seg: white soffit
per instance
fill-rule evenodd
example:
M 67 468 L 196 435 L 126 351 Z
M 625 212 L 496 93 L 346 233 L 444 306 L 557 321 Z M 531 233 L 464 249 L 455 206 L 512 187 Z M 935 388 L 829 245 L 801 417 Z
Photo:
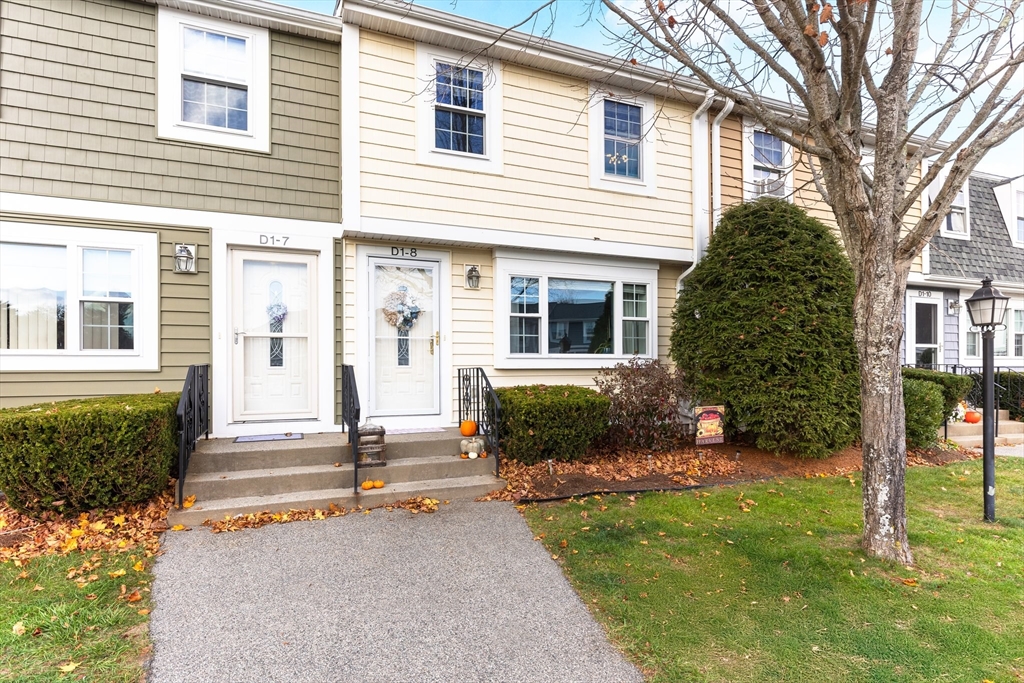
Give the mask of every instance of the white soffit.
M 330 42 L 340 43 L 342 33 L 341 20 L 336 17 L 261 0 L 141 0 L 148 3 L 245 25 L 249 25 Z

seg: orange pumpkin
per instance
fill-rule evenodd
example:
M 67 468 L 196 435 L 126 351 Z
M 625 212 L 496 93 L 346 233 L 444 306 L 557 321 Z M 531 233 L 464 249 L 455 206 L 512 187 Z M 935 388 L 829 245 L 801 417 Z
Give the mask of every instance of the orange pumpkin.
M 476 422 L 472 420 L 463 420 L 460 425 L 460 431 L 463 437 L 471 437 L 476 435 L 478 427 Z
M 374 485 L 373 481 L 369 480 L 365 480 L 361 485 L 362 490 L 368 490 L 373 489 Z
M 384 487 L 385 483 L 383 480 L 374 480 L 372 483 L 373 488 L 377 489 L 382 488 Z
M 982 414 L 976 411 L 967 411 L 964 418 L 965 422 L 972 424 L 976 424 L 982 421 Z
M 460 457 L 463 459 L 468 459 L 468 457 L 469 457 L 467 453 L 462 453 Z

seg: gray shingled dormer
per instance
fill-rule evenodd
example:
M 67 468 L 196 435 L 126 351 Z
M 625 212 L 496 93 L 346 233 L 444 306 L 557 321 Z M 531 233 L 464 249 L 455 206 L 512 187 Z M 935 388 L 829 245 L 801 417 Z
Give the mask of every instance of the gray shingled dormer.
M 972 177 L 969 181 L 968 219 L 970 223 L 970 240 L 945 237 L 940 233 L 931 239 L 930 266 L 932 275 L 979 280 L 987 276 L 1002 282 L 1024 282 L 1024 248 L 1013 246 L 993 189 L 1001 181 Z

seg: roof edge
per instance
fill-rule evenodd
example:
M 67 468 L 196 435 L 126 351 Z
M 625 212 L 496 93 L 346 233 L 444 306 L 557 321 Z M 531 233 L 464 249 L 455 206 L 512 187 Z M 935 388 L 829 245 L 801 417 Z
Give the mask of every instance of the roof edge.
M 341 43 L 342 23 L 338 17 L 284 5 L 264 0 L 139 0 L 143 3 L 166 7 L 211 17 L 331 42 Z

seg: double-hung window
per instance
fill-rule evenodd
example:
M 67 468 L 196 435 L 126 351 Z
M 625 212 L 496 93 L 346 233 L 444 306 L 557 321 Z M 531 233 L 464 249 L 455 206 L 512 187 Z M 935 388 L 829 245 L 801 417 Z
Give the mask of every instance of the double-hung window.
M 485 154 L 485 116 L 484 71 L 437 61 L 435 83 L 435 149 L 479 155 Z
M 962 187 L 957 193 L 946 217 L 944 233 L 956 236 L 967 236 L 969 232 L 967 221 L 967 205 L 965 191 Z
M 4 240 L 0 244 L 0 350 L 4 369 L 23 371 L 157 369 L 157 241 L 154 233 L 3 223 Z
M 160 7 L 158 19 L 158 136 L 175 139 L 266 152 L 270 152 L 269 127 L 269 35 L 267 30 Z
M 966 345 L 965 352 L 967 357 L 974 358 L 980 357 L 980 333 L 977 331 L 972 331 L 968 330 L 966 334 Z
M 785 197 L 787 193 L 785 179 L 785 154 L 782 140 L 776 136 L 760 130 L 753 130 L 753 149 L 752 190 L 754 197 L 769 196 Z
M 1024 358 L 1024 310 L 1019 309 L 1014 311 L 1013 329 L 1014 335 L 1014 355 L 1018 357 Z
M 416 157 L 417 163 L 459 170 L 496 174 L 503 174 L 503 110 L 502 67 L 500 62 L 417 42 L 416 47 L 416 76 L 420 85 L 416 97 Z
M 550 261 L 543 257 L 535 259 L 520 258 L 498 256 L 498 307 L 507 323 L 507 332 L 502 332 L 503 324 L 499 322 L 497 332 L 507 340 L 499 343 L 496 361 L 498 367 L 599 367 L 636 355 L 650 357 L 656 352 L 654 346 L 656 267 L 620 267 L 602 262 L 591 265 Z
M 643 135 L 642 126 L 642 107 L 631 104 L 607 99 L 604 102 L 604 170 L 607 175 L 641 179 L 641 143 Z

